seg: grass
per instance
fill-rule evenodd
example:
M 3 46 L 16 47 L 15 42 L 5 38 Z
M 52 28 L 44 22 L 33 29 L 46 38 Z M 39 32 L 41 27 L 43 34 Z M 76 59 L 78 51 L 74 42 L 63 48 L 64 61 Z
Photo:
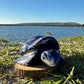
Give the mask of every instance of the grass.
M 64 73 L 65 71 L 68 72 L 71 70 L 71 67 L 75 66 L 74 77 L 75 78 L 84 79 L 84 36 L 80 37 L 78 36 L 76 37 L 72 37 L 67 39 L 63 39 L 59 40 L 59 43 L 62 42 L 60 46 L 61 55 L 65 58 L 65 64 L 64 69 L 65 67 Z
M 54 78 L 52 81 L 51 79 L 47 80 L 44 79 L 43 81 L 39 81 L 39 84 L 83 84 L 84 82 L 84 36 L 79 36 L 75 37 L 61 39 L 57 39 L 58 43 L 59 41 L 61 56 L 64 57 L 65 60 L 63 64 L 61 65 L 60 66 L 58 73 L 54 73 L 54 74 L 51 73 L 48 75 Z M 19 43 L 10 43 L 10 42 L 3 39 L 0 39 L 0 79 L 2 78 L 6 78 L 8 76 L 10 79 L 10 76 L 14 77 L 15 78 L 17 77 L 11 72 L 11 74 L 10 74 L 6 71 L 9 70 L 10 72 L 10 68 L 14 65 L 17 58 L 20 57 L 19 53 L 21 46 L 21 44 Z M 14 84 L 20 84 L 22 81 L 21 82 L 19 81 Z M 32 80 L 31 82 L 32 82 L 31 84 L 36 81 Z M 9 74 L 9 75 L 5 75 L 8 74 Z M 30 80 L 29 78 L 28 81 Z
M 0 42 L 4 42 L 8 43 L 10 42 L 6 39 L 0 38 Z

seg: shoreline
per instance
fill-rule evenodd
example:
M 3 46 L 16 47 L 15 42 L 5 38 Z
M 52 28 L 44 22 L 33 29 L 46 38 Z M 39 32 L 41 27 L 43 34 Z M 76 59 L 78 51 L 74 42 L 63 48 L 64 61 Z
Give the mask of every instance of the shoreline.
M 38 26 L 41 27 L 39 26 L 44 27 L 82 27 L 80 28 L 84 27 L 84 26 L 58 26 L 60 25 L 56 26 L 52 25 L 53 26 L 47 26 L 43 25 L 45 26 L 40 25 L 36 25 Z M 35 25 L 0 25 L 1 26 L 37 26 Z
M 58 27 L 83 27 L 83 24 L 78 23 L 74 22 L 63 22 L 65 23 L 61 22 L 47 22 L 43 23 L 23 23 L 11 24 L 0 24 L 0 26 L 52 26 L 55 27 L 53 26 Z

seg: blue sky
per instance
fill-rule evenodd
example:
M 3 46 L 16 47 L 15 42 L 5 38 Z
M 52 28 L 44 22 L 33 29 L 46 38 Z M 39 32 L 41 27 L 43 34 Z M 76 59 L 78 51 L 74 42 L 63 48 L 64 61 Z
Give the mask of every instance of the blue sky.
M 31 22 L 29 23 L 34 22 L 77 22 L 83 24 L 84 22 L 84 0 L 0 0 L 0 22 L 1 24 L 4 23 L 2 24 L 7 23 L 7 24 L 10 23 L 8 24 L 13 23 L 24 23 Z

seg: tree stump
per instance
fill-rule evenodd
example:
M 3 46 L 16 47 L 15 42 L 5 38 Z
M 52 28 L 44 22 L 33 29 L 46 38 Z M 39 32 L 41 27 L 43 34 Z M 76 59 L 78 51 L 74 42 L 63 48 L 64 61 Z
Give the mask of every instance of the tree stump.
M 17 76 L 19 76 L 21 78 L 27 77 L 40 78 L 45 77 L 49 74 L 47 73 L 54 71 L 52 70 L 56 70 L 56 67 L 50 67 L 43 65 L 30 66 L 26 66 L 22 65 L 16 63 L 14 67 L 14 70 Z

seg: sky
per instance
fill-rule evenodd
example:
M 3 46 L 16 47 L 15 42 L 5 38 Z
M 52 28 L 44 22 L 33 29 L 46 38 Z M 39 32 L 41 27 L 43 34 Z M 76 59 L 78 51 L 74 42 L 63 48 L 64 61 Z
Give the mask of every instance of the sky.
M 15 23 L 13 24 L 18 23 L 31 23 L 36 22 L 34 23 L 41 22 L 39 23 L 43 22 L 41 23 L 46 22 L 75 22 L 83 24 L 84 22 L 84 0 L 0 0 L 0 24 L 11 24 Z

